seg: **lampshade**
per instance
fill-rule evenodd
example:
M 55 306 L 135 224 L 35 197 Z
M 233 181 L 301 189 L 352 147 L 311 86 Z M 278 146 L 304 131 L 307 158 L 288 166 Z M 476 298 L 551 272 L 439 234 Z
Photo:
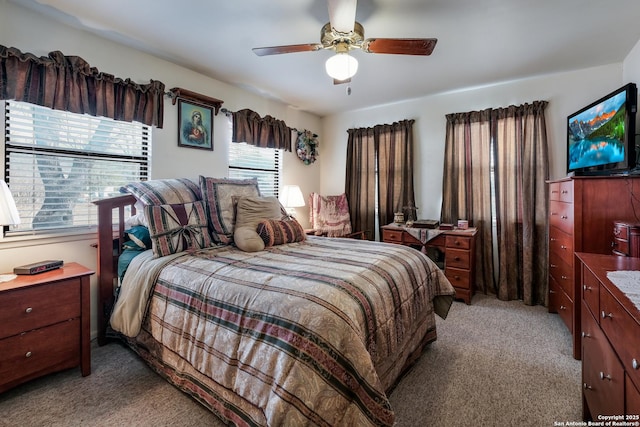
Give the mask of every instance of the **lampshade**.
M 300 188 L 298 185 L 284 185 L 281 190 L 279 195 L 279 199 L 282 204 L 286 208 L 293 208 L 305 206 L 304 198 Z
M 0 180 L 0 225 L 15 225 L 20 224 L 20 219 L 15 202 L 7 184 L 2 180 Z
M 351 78 L 356 74 L 358 67 L 358 61 L 347 53 L 341 52 L 336 54 L 328 59 L 325 64 L 326 71 L 329 76 L 337 80 L 345 80 Z

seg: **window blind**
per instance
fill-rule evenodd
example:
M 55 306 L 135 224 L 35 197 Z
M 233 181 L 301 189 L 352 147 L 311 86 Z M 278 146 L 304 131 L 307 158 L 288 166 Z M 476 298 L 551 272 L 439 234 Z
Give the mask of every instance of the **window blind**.
M 279 185 L 281 172 L 281 162 L 280 162 L 282 150 L 269 148 L 258 147 L 244 143 L 239 143 L 231 142 L 229 150 L 229 177 L 238 179 L 257 178 L 260 190 L 262 196 L 278 196 Z
M 66 112 L 16 101 L 5 101 L 5 178 L 15 199 L 22 223 L 9 231 L 28 231 L 51 230 L 93 226 L 97 223 L 97 211 L 92 201 L 118 195 L 120 186 L 132 181 L 148 179 L 149 170 L 151 133 L 149 127 L 140 123 L 122 122 L 110 119 Z

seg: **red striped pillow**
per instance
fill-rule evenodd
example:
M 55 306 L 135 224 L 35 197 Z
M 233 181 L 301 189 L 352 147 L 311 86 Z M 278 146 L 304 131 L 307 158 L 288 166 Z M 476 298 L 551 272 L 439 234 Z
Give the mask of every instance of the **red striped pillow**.
M 306 235 L 301 225 L 294 219 L 287 220 L 265 219 L 260 222 L 257 227 L 257 232 L 264 242 L 266 247 L 302 241 L 306 239 Z

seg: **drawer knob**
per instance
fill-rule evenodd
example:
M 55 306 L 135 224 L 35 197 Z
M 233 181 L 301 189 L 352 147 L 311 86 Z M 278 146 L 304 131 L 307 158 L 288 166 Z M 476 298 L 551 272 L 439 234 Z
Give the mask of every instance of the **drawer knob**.
M 589 338 L 592 336 L 586 332 L 583 331 L 581 335 L 582 335 L 582 338 Z
M 566 247 L 568 246 L 564 245 L 559 246 L 561 247 L 561 249 L 565 250 L 568 248 Z
M 592 287 L 585 285 L 583 285 L 583 290 L 586 291 L 592 291 Z
M 567 280 L 569 278 L 567 276 L 563 275 L 560 277 L 564 280 Z
M 567 307 L 563 305 L 560 305 L 559 309 L 562 310 L 566 310 Z
M 30 351 L 28 351 L 25 355 L 26 358 L 28 358 L 32 356 L 32 352 Z
M 634 370 L 640 369 L 640 364 L 636 358 L 632 359 L 632 366 Z
M 561 218 L 564 219 L 568 219 L 568 216 L 564 215 L 562 215 Z
M 454 257 L 455 262 L 456 261 L 460 261 L 460 257 L 456 257 L 458 256 Z
M 557 268 L 557 265 L 553 264 L 550 264 L 550 268 Z
M 606 319 L 607 317 L 609 318 L 613 318 L 613 317 L 612 313 L 605 313 L 604 309 L 602 312 L 601 310 L 601 315 L 602 319 Z
M 603 372 L 600 372 L 600 378 L 601 380 L 605 380 L 606 379 L 610 381 L 612 380 L 611 376 L 607 374 L 606 376 Z
M 591 390 L 592 388 L 591 386 L 586 383 L 583 383 L 583 388 L 586 390 Z
M 33 311 L 32 307 L 29 307 L 25 309 L 25 313 L 31 313 Z

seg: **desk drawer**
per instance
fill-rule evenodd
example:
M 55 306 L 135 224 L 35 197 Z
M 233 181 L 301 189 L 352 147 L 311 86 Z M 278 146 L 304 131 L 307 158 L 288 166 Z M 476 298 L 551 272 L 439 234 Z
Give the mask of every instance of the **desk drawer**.
M 599 301 L 600 283 L 590 270 L 582 263 L 582 287 L 581 291 L 584 302 L 590 312 L 595 319 L 598 319 L 600 315 L 600 305 Z
M 402 243 L 403 239 L 402 237 L 403 233 L 403 231 L 399 230 L 399 231 L 383 229 L 383 241 L 385 242 L 398 243 Z
M 445 264 L 446 268 L 452 267 L 462 269 L 470 269 L 470 253 L 468 250 L 464 250 L 449 248 L 447 248 L 445 254 Z
M 470 249 L 471 243 L 471 239 L 467 237 L 459 236 L 447 235 L 445 240 L 446 248 L 466 249 L 466 250 Z
M 549 259 L 549 272 L 569 297 L 573 300 L 575 300 L 574 291 L 574 275 L 573 266 L 569 265 L 563 258 L 555 254 L 550 254 Z
M 462 269 L 454 268 L 447 266 L 445 269 L 445 275 L 452 285 L 456 288 L 471 289 L 470 271 Z
M 20 288 L 2 293 L 0 297 L 0 338 L 7 337 L 80 316 L 81 311 L 80 282 L 77 278 L 64 281 L 24 288 Z

